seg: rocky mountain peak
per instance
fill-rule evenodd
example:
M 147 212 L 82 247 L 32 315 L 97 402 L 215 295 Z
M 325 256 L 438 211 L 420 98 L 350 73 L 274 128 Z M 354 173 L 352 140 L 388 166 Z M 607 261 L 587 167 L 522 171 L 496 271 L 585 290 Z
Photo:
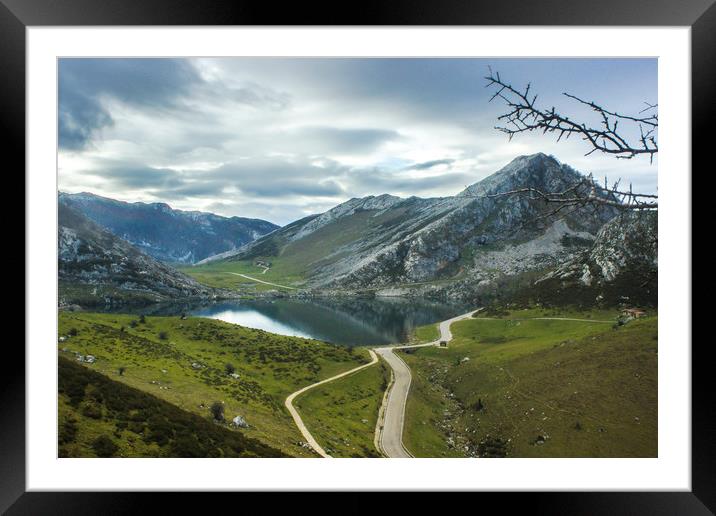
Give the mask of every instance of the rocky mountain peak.
M 567 165 L 562 164 L 552 156 L 540 152 L 532 155 L 518 156 L 501 169 L 484 179 L 468 187 L 457 196 L 462 197 L 471 197 L 488 195 L 512 190 L 520 188 L 531 187 L 546 191 L 557 191 L 578 180 L 583 176 Z

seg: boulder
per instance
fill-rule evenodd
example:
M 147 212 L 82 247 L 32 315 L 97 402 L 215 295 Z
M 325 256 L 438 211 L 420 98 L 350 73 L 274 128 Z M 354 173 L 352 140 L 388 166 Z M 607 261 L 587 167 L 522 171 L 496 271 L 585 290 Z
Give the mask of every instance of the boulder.
M 232 420 L 232 426 L 234 426 L 240 428 L 248 428 L 249 426 L 245 419 L 239 415 L 236 415 Z

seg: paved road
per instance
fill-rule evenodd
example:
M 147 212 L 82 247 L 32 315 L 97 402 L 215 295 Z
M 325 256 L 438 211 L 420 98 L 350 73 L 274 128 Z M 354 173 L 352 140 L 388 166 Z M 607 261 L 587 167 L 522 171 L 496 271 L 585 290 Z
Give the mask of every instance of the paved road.
M 437 340 L 419 345 L 399 346 L 376 348 L 375 351 L 389 364 L 393 371 L 394 381 L 386 400 L 383 412 L 383 419 L 378 421 L 379 442 L 383 452 L 387 457 L 396 458 L 407 458 L 412 456 L 403 444 L 402 439 L 406 404 L 412 377 L 408 366 L 393 350 L 398 349 L 413 348 L 439 345 L 441 341 L 449 342 L 453 337 L 450 328 L 452 323 L 471 317 L 474 311 L 441 322 L 439 326 L 440 336 Z
M 299 390 L 289 395 L 285 401 L 285 405 L 297 426 L 308 443 L 321 457 L 327 458 L 331 458 L 319 444 L 308 430 L 298 412 L 293 405 L 293 402 L 296 397 L 313 388 L 356 372 L 364 368 L 372 366 L 378 362 L 378 358 L 372 349 L 367 349 L 371 357 L 371 362 L 362 365 L 329 378 L 310 385 Z
M 262 283 L 268 285 L 274 286 L 287 289 L 295 289 L 295 287 L 292 287 L 273 283 L 254 278 L 250 276 L 244 274 L 231 272 L 226 273 L 231 274 L 246 278 L 255 282 Z

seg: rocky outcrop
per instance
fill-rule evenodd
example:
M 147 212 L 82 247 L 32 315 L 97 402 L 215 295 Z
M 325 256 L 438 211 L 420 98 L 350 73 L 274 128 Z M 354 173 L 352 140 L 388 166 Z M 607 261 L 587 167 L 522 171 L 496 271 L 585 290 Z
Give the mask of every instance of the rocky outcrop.
M 60 290 L 60 305 L 75 305 L 86 306 L 93 305 L 142 304 L 185 298 L 213 298 L 234 295 L 204 286 L 176 270 L 142 253 L 128 243 L 96 225 L 81 214 L 61 203 L 58 211 L 59 221 L 58 244 L 58 274 Z
M 586 299 L 607 302 L 627 301 L 653 305 L 657 304 L 658 278 L 658 211 L 643 210 L 645 211 L 628 211 L 620 214 L 605 224 L 598 233 L 591 247 L 556 267 L 535 282 L 536 289 L 540 291 L 564 291 L 569 290 Z

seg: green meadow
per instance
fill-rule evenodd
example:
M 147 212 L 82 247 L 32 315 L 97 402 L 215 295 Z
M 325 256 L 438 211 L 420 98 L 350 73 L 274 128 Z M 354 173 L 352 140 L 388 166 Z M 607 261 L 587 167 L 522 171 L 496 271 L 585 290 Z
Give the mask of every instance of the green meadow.
M 77 362 L 113 380 L 152 395 L 209 421 L 213 419 L 210 408 L 213 403 L 221 403 L 227 422 L 239 415 L 250 425 L 240 432 L 288 455 L 307 456 L 315 455 L 298 444 L 303 439 L 284 406 L 286 396 L 302 387 L 369 361 L 367 350 L 347 348 L 309 339 L 282 336 L 209 319 L 172 317 L 140 317 L 129 315 L 74 312 L 59 312 L 59 337 L 66 339 L 58 344 L 60 357 L 76 360 L 77 355 L 96 357 L 94 363 Z
M 617 311 L 547 310 L 537 308 L 528 310 L 486 312 L 452 326 L 454 337 L 447 349 L 425 347 L 400 354 L 412 369 L 413 382 L 406 412 L 405 444 L 415 456 L 432 457 L 655 457 L 657 453 L 657 314 L 653 313 L 623 325 L 616 325 Z M 578 321 L 547 319 L 559 317 L 583 319 Z
M 374 446 L 375 428 L 381 403 L 390 378 L 390 369 L 384 362 L 379 363 L 350 375 L 312 389 L 296 399 L 294 405 L 299 411 L 306 426 L 326 452 L 333 457 L 377 457 L 381 456 Z

